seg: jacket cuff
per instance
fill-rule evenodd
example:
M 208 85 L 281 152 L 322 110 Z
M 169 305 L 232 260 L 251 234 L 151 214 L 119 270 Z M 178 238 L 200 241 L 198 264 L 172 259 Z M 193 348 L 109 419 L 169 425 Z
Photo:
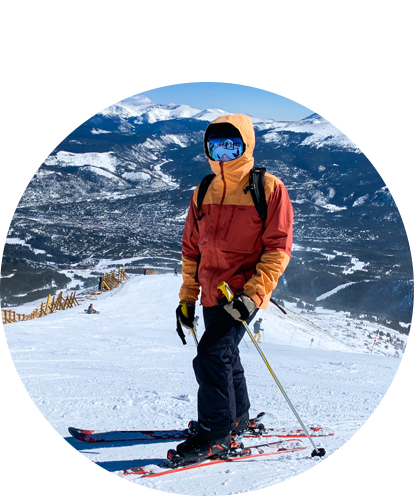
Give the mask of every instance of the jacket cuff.
M 256 305 L 259 309 L 264 300 L 256 293 L 255 293 L 253 289 L 247 288 L 249 289 L 244 290 L 243 293 L 250 297 L 255 303 Z
M 195 302 L 197 301 L 200 290 L 200 284 L 195 282 L 195 275 L 197 268 L 197 263 L 182 256 L 183 263 L 182 270 L 183 283 L 180 290 L 179 295 L 180 300 Z

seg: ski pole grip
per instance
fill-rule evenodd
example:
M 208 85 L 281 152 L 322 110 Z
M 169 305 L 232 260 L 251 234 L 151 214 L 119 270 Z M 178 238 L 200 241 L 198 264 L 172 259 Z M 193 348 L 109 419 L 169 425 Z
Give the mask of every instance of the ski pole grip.
M 185 300 L 181 300 L 180 303 L 181 307 L 181 311 L 184 316 L 184 317 L 188 318 L 188 314 L 187 303 Z
M 222 292 L 225 296 L 229 302 L 233 300 L 234 296 L 233 293 L 228 285 L 225 281 L 222 281 L 217 287 L 218 289 L 222 291 Z

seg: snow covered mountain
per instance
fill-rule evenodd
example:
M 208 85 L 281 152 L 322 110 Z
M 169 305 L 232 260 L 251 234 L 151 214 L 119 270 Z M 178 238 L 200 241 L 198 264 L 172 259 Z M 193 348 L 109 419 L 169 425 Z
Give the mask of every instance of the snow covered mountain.
M 3 304 L 16 304 L 42 297 L 46 293 L 45 282 L 56 289 L 69 283 L 72 275 L 66 271 L 96 267 L 100 259 L 128 259 L 129 268 L 141 272 L 144 267 L 153 266 L 161 270 L 171 270 L 180 263 L 180 245 L 183 226 L 192 191 L 210 169 L 201 145 L 207 123 L 227 111 L 215 109 L 195 109 L 181 104 L 159 104 L 137 94 L 105 109 L 80 126 L 57 146 L 36 173 L 21 200 L 10 229 L 9 238 L 20 242 L 7 241 L 1 274 L 6 277 L 16 272 L 14 277 L 1 279 Z M 277 292 L 281 298 L 301 298 L 311 304 L 323 295 L 324 305 L 390 317 L 398 321 L 411 322 L 414 288 L 411 255 L 403 224 L 390 192 L 373 166 L 359 149 L 342 133 L 319 115 L 313 114 L 297 122 L 282 122 L 251 116 L 256 131 L 255 163 L 281 178 L 288 190 L 295 210 L 293 258 L 286 272 L 287 286 L 280 284 Z M 83 288 L 85 281 L 80 279 L 76 281 Z
M 164 458 L 168 449 L 174 447 L 178 442 L 86 444 L 69 437 L 68 426 L 98 430 L 183 429 L 191 419 L 197 419 L 197 387 L 192 368 L 192 360 L 197 352 L 190 335 L 187 346 L 183 346 L 175 331 L 175 308 L 180 279 L 170 274 L 132 277 L 120 288 L 102 295 L 92 302 L 100 314 L 88 315 L 83 311 L 89 303 L 35 320 L 4 325 L 10 351 L 17 370 L 28 393 L 44 417 L 68 443 L 67 450 L 77 450 L 96 464 L 122 478 L 122 470 L 139 465 L 153 466 Z M 317 446 L 324 446 L 328 458 L 344 445 L 365 423 L 379 404 L 391 383 L 400 363 L 393 355 L 396 350 L 386 339 L 376 344 L 371 355 L 372 339 L 367 337 L 378 328 L 368 321 L 357 321 L 344 314 L 317 307 L 313 312 L 303 314 L 293 305 L 287 303 L 288 316 L 283 315 L 275 306 L 259 314 L 263 319 L 262 350 L 306 426 L 326 426 L 334 431 L 334 437 L 315 439 Z M 194 495 L 227 495 L 257 490 L 289 479 L 325 461 L 311 456 L 312 447 L 304 439 L 305 451 L 198 469 L 189 475 L 185 472 L 154 479 L 130 478 L 131 483 L 171 493 Z M 296 429 L 298 424 L 250 339 L 246 335 L 239 348 L 248 384 L 252 415 L 265 411 L 264 424 L 269 427 Z M 199 338 L 204 331 L 200 317 Z M 201 316 L 198 305 L 195 312 Z M 138 301 L 141 311 L 136 311 Z
M 211 109 L 203 110 L 195 109 L 186 105 L 166 104 L 158 104 L 153 102 L 146 97 L 138 95 L 126 99 L 101 111 L 96 115 L 115 116 L 123 118 L 136 118 L 134 123 L 147 123 L 152 124 L 156 122 L 184 118 L 190 118 L 211 121 L 222 115 L 228 115 L 229 113 L 223 110 L 217 109 Z

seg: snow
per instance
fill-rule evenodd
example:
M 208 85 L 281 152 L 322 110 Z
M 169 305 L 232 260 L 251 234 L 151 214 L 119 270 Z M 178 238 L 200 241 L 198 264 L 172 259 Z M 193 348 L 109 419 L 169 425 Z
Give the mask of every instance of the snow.
M 320 295 L 316 298 L 316 301 L 320 301 L 325 299 L 331 296 L 341 290 L 351 285 L 356 284 L 356 282 L 350 282 L 338 286 L 332 290 Z
M 6 244 L 11 244 L 9 245 L 16 244 L 24 246 L 28 246 L 25 241 L 18 238 L 12 238 L 8 237 L 7 239 L 6 237 Z
M 183 346 L 175 331 L 175 311 L 181 279 L 170 274 L 148 276 L 133 276 L 121 287 L 100 296 L 94 306 L 101 314 L 85 315 L 86 304 L 36 320 L 5 325 L 4 329 L 15 366 L 28 393 L 41 413 L 60 435 L 79 452 L 117 477 L 122 477 L 120 470 L 131 466 L 152 464 L 164 458 L 168 449 L 175 446 L 175 442 L 102 445 L 85 444 L 72 439 L 66 430 L 70 426 L 103 430 L 151 428 L 165 429 L 185 427 L 188 421 L 197 417 L 197 386 L 192 369 L 192 360 L 196 352 L 195 345 L 189 335 L 187 346 Z M 317 445 L 326 447 L 329 458 L 355 434 L 371 415 L 388 389 L 400 364 L 400 359 L 385 355 L 386 351 L 381 347 L 372 354 L 358 346 L 370 324 L 351 320 L 345 314 L 317 308 L 315 312 L 299 314 L 292 304 L 287 304 L 287 317 L 274 306 L 257 316 L 263 318 L 264 331 L 261 346 L 283 387 L 306 425 L 322 425 L 335 430 L 335 436 L 315 441 Z M 310 457 L 311 448 L 301 452 L 208 467 L 154 479 L 129 478 L 132 484 L 177 494 L 220 495 L 254 491 L 289 479 L 325 461 Z M 251 414 L 266 411 L 265 423 L 270 427 L 297 427 L 297 422 L 249 338 L 245 336 L 240 347 L 252 405 Z M 341 326 L 357 337 L 346 338 Z M 197 305 L 196 313 L 201 316 L 201 307 Z M 200 323 L 199 334 L 204 331 Z
M 357 206 L 361 206 L 362 205 L 368 200 L 369 196 L 368 194 L 367 194 L 363 196 L 354 201 L 353 205 L 352 205 L 353 207 Z
M 151 123 L 172 119 L 190 117 L 199 112 L 199 109 L 192 109 L 191 107 L 184 105 L 174 106 L 171 108 L 167 105 L 164 106 L 158 105 L 158 109 L 157 107 L 152 108 L 141 116 L 141 121 Z
M 179 186 L 177 182 L 173 179 L 173 177 L 161 171 L 161 167 L 171 160 L 165 160 L 159 164 L 153 166 L 154 171 L 156 171 L 159 178 L 160 179 L 164 182 L 171 188 L 178 188 Z
M 187 105 L 167 104 L 156 104 L 146 97 L 135 95 L 116 104 L 101 112 L 102 114 L 107 115 L 114 114 L 123 117 L 133 116 L 138 118 L 138 122 L 142 123 L 143 122 L 153 123 L 166 120 L 180 118 L 189 118 L 201 111 L 199 109 L 195 109 Z M 120 109 L 123 109 L 123 113 Z
M 166 134 L 162 136 L 161 135 L 161 140 L 166 144 L 176 144 L 182 148 L 188 147 L 187 143 L 188 139 L 185 135 L 180 135 Z
M 37 255 L 38 254 L 46 254 L 46 251 L 39 249 L 34 248 L 29 244 L 25 242 L 25 241 L 18 238 L 6 238 L 6 243 L 4 244 L 16 245 L 20 245 L 26 247 L 27 247 Z
M 345 274 L 351 274 L 355 272 L 356 271 L 367 271 L 366 267 L 370 264 L 365 262 L 360 261 L 357 257 L 352 256 L 351 259 L 351 267 L 348 267 L 342 271 Z
M 133 111 L 125 107 L 118 104 L 114 104 L 102 110 L 97 114 L 100 114 L 106 116 L 116 116 L 122 118 L 127 118 L 136 116 L 137 114 Z
M 56 155 L 50 156 L 45 160 L 44 165 L 65 167 L 72 166 L 78 167 L 88 165 L 103 168 L 115 173 L 117 161 L 112 152 L 98 153 L 93 152 L 89 153 L 75 153 L 63 151 L 59 151 Z
M 175 217 L 174 220 L 179 221 L 185 221 L 187 217 L 189 210 L 189 208 L 187 208 L 183 213 Z
M 122 183 L 122 181 L 116 176 L 114 174 L 103 168 L 93 166 L 87 168 L 92 172 L 96 174 L 107 178 L 112 180 L 116 180 L 117 182 Z
M 332 204 L 327 204 L 325 205 L 320 205 L 324 208 L 331 212 L 337 212 L 342 210 L 346 210 L 347 208 L 346 206 L 342 207 Z
M 264 142 L 272 142 L 281 146 L 287 142 L 289 137 L 282 134 L 288 132 L 308 134 L 299 145 L 303 146 L 308 145 L 318 148 L 323 147 L 340 147 L 356 153 L 361 153 L 357 146 L 353 143 L 338 129 L 318 114 L 313 114 L 298 121 L 277 121 L 273 119 L 249 116 L 257 131 L 267 131 L 263 136 Z M 125 119 L 135 118 L 136 123 L 152 123 L 180 118 L 191 118 L 210 122 L 222 116 L 228 115 L 231 113 L 221 109 L 209 109 L 199 110 L 186 105 L 172 103 L 168 104 L 158 104 L 140 95 L 135 95 L 105 109 L 99 113 L 108 116 L 115 116 Z M 132 133 L 133 129 L 124 119 L 120 129 L 126 125 L 125 132 Z M 98 129 L 93 129 L 92 133 L 96 134 L 102 131 Z M 187 146 L 181 142 L 176 142 L 181 147 Z
M 193 115 L 193 118 L 200 120 L 212 121 L 222 116 L 229 115 L 230 113 L 226 111 L 219 109 L 207 109 L 202 111 L 197 114 Z
M 148 181 L 152 178 L 151 177 L 150 175 L 144 172 L 126 172 L 122 174 L 122 177 L 129 181 L 136 182 Z
M 258 124 L 258 130 L 269 130 L 264 136 L 265 142 L 273 142 L 282 146 L 287 139 L 279 133 L 283 132 L 306 133 L 310 134 L 299 144 L 302 146 L 309 145 L 317 148 L 329 146 L 330 147 L 337 146 L 356 153 L 361 153 L 357 146 L 346 136 L 338 129 L 329 122 L 316 114 L 314 114 L 299 121 L 293 122 L 278 122 Z
M 92 134 L 109 134 L 112 132 L 110 131 L 105 130 L 98 128 L 92 128 L 91 133 Z

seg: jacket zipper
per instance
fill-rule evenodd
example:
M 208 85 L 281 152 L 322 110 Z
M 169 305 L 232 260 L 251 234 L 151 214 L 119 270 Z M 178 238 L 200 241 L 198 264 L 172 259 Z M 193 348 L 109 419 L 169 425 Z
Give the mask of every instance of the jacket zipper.
M 222 205 L 223 205 L 226 193 L 226 182 L 224 176 L 223 166 L 223 162 L 219 161 L 220 167 L 221 177 L 224 184 L 223 185 L 223 192 L 220 204 L 219 205 L 220 210 L 219 211 L 217 223 L 213 239 L 214 247 L 216 247 L 216 243 L 218 231 L 220 224 L 221 217 L 222 211 Z
M 219 163 L 220 165 L 220 171 L 221 177 L 223 181 L 223 192 L 220 204 L 219 205 L 219 210 L 217 222 L 213 238 L 213 245 L 215 253 L 216 259 L 216 268 L 217 266 L 216 272 L 218 269 L 219 259 L 218 255 L 217 246 L 216 242 L 217 240 L 218 231 L 220 223 L 222 211 L 222 208 L 224 201 L 226 193 L 226 183 L 224 175 L 223 167 L 224 163 L 220 161 Z M 214 273 L 212 279 L 213 281 L 214 279 Z M 211 289 L 216 290 L 216 287 Z

